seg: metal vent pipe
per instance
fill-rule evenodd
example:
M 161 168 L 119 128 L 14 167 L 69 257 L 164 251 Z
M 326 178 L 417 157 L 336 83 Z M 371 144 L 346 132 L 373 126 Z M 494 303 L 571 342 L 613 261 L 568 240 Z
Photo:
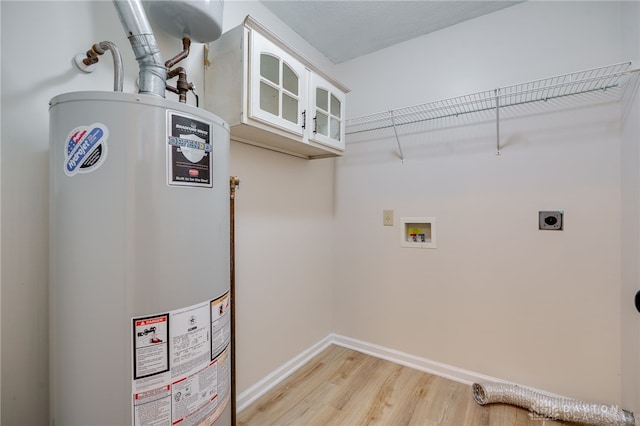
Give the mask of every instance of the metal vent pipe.
M 139 65 L 139 93 L 148 94 L 165 97 L 165 89 L 166 85 L 167 71 L 154 35 L 140 0 L 112 0 L 116 9 L 123 27 L 127 35 Z
M 490 383 L 474 383 L 472 387 L 473 397 L 478 404 L 482 405 L 494 403 L 505 403 L 524 408 L 532 412 L 540 420 L 549 419 L 555 419 L 572 422 L 576 422 L 587 425 L 610 426 L 635 426 L 636 422 L 632 412 L 611 405 L 590 403 L 568 398 L 551 396 L 516 385 L 505 383 Z

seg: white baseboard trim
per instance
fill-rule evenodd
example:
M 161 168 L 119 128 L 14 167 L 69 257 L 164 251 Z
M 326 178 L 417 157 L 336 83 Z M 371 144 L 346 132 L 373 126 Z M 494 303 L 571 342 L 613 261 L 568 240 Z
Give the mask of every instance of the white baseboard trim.
M 332 334 L 330 340 L 332 345 L 333 344 L 351 349 L 379 358 L 384 359 L 414 369 L 468 385 L 475 383 L 489 382 L 510 384 L 519 386 L 551 397 L 564 398 L 568 397 L 547 391 L 516 383 L 471 371 L 435 361 L 402 352 L 392 349 L 340 335 Z
M 340 335 L 332 334 L 331 343 L 340 346 L 351 349 L 379 358 L 383 359 L 411 368 L 465 384 L 470 385 L 476 382 L 506 382 L 499 379 L 431 360 L 370 343 Z
M 328 335 L 323 339 L 293 358 L 275 370 L 258 382 L 243 392 L 236 396 L 236 412 L 240 412 L 264 394 L 288 377 L 321 352 L 332 344 L 332 335 Z
M 478 382 L 488 382 L 511 383 L 507 381 L 420 357 L 378 345 L 344 336 L 332 333 L 280 367 L 251 387 L 237 396 L 237 412 L 241 411 L 293 373 L 314 357 L 332 344 L 347 348 L 424 372 L 468 385 Z M 552 396 L 561 397 L 552 393 L 524 386 L 532 390 Z

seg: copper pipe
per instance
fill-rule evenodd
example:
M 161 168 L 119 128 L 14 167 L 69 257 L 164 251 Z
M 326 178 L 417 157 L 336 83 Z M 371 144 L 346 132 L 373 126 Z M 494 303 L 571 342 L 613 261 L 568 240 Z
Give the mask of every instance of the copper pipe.
M 235 331 L 236 327 L 235 312 L 235 248 L 235 195 L 236 191 L 239 187 L 240 181 L 238 177 L 232 176 L 230 179 L 230 287 L 231 309 L 231 335 L 230 339 L 231 349 L 231 385 L 230 389 L 231 397 L 231 425 L 236 426 L 236 412 L 237 408 L 236 399 L 236 360 Z
M 174 93 L 179 94 L 179 101 L 186 104 L 186 95 L 189 90 L 193 90 L 193 84 L 187 81 L 186 71 L 183 67 L 178 67 L 168 72 L 167 79 L 171 79 L 177 75 L 178 79 L 175 87 L 169 86 L 167 83 L 166 89 Z
M 165 65 L 168 71 L 167 76 L 167 80 L 168 80 L 178 75 L 178 80 L 175 88 L 166 84 L 166 89 L 179 95 L 179 102 L 186 103 L 186 95 L 189 90 L 193 90 L 193 85 L 187 81 L 186 70 L 182 67 L 170 69 L 175 65 L 184 59 L 189 55 L 191 42 L 188 36 L 182 37 L 183 49 L 180 53 L 165 62 Z
M 89 50 L 86 53 L 86 58 L 84 58 L 82 62 L 87 66 L 89 66 L 99 62 L 98 54 L 95 51 L 93 47 Z
M 185 36 L 182 40 L 183 44 L 183 50 L 175 56 L 165 62 L 165 66 L 169 69 L 178 63 L 189 55 L 190 49 L 190 44 L 191 42 L 189 37 Z

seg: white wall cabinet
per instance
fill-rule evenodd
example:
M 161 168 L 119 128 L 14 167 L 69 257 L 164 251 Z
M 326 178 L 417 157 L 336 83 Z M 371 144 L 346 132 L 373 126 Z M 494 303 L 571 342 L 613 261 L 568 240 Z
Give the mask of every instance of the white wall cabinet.
M 210 45 L 208 57 L 210 64 L 205 71 L 205 91 L 204 108 L 223 118 L 231 127 L 231 139 L 308 159 L 329 157 L 341 155 L 344 149 L 345 127 L 345 100 L 348 89 L 315 67 L 306 59 L 248 15 L 243 24 L 227 32 Z

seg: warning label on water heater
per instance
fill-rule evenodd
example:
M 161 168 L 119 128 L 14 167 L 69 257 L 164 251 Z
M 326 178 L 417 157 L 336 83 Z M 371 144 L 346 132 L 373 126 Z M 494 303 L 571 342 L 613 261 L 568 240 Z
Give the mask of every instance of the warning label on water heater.
M 200 120 L 193 116 L 172 111 L 167 111 L 167 118 L 168 127 L 167 132 L 167 184 L 174 186 L 212 187 L 213 147 L 211 137 L 212 123 Z
M 133 336 L 132 426 L 178 425 L 183 426 L 211 426 L 218 419 L 230 401 L 230 342 L 229 338 L 230 294 L 226 293 L 217 298 L 179 309 L 156 315 L 132 318 Z
M 137 319 L 133 322 L 134 328 L 135 349 L 134 366 L 134 378 L 138 379 L 169 371 L 169 350 L 168 333 L 169 313 L 157 316 Z

